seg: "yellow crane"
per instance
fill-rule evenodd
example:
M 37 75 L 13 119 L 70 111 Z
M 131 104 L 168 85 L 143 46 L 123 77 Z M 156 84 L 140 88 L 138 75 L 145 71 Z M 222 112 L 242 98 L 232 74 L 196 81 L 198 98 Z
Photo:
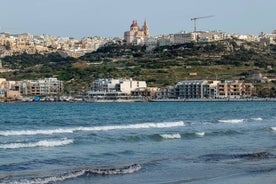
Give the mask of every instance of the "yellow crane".
M 199 17 L 191 18 L 191 21 L 194 21 L 194 31 L 196 34 L 196 22 L 198 19 L 202 19 L 206 18 L 215 17 L 212 15 L 207 16 Z

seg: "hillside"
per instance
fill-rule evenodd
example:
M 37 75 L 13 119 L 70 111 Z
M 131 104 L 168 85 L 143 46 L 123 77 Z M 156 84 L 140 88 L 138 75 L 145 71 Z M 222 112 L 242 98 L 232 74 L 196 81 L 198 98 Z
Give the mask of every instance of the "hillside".
M 7 68 L 15 70 L 7 73 L 0 73 L 0 77 L 4 77 L 10 80 L 33 79 L 55 76 L 62 80 L 66 81 L 66 91 L 72 90 L 80 92 L 88 89 L 93 79 L 105 77 L 122 78 L 133 78 L 137 80 L 146 80 L 149 86 L 154 86 L 161 87 L 174 84 L 179 81 L 183 80 L 200 79 L 220 80 L 229 79 L 244 79 L 252 82 L 252 80 L 257 73 L 261 73 L 266 76 L 272 77 L 276 75 L 276 45 L 271 45 L 264 47 L 258 45 L 257 43 L 247 42 L 239 40 L 226 40 L 222 41 L 209 43 L 190 43 L 172 46 L 162 46 L 148 52 L 145 46 L 129 46 L 117 44 L 108 45 L 77 59 L 71 58 L 65 58 L 57 53 L 46 55 L 33 54 L 35 55 L 22 54 L 24 55 L 6 57 L 2 59 L 3 65 Z M 261 85 L 259 91 L 263 90 L 263 88 L 268 88 L 275 91 L 275 82 L 268 85 L 270 86 Z

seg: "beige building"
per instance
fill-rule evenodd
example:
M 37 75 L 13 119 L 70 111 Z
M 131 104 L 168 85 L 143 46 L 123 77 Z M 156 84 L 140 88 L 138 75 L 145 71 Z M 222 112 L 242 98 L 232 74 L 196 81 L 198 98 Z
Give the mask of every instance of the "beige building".
M 124 40 L 125 40 L 127 44 L 131 44 L 140 45 L 145 43 L 148 39 L 150 37 L 149 28 L 147 21 L 144 21 L 144 24 L 142 28 L 140 28 L 137 22 L 137 20 L 133 20 L 133 21 L 130 27 L 130 31 L 126 31 L 124 34 Z
M 178 33 L 173 35 L 174 37 L 174 44 L 178 44 L 191 43 L 192 41 L 196 41 L 196 33 L 190 33 L 180 32 L 182 33 Z
M 21 98 L 22 98 L 22 97 L 19 91 L 8 90 L 7 92 L 6 90 L 6 98 L 10 100 L 17 100 Z
M 5 86 L 6 80 L 5 78 L 0 78 L 0 89 L 5 89 L 6 87 L 5 88 L 6 84 Z
M 220 83 L 218 84 L 217 97 L 220 98 L 241 98 L 253 96 L 252 95 L 254 87 L 251 83 L 245 83 L 242 81 L 226 81 L 222 83 Z

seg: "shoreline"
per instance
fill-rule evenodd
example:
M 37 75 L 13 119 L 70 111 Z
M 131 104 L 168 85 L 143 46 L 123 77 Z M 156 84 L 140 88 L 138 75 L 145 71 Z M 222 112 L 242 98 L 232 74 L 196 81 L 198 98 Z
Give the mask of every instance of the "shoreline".
M 276 98 L 258 98 L 242 99 L 234 99 L 228 98 L 226 99 L 155 99 L 151 101 L 154 102 L 276 102 Z
M 157 102 L 276 102 L 276 98 L 252 98 L 248 99 L 159 99 L 139 100 L 119 100 L 121 99 L 115 100 L 103 100 L 89 101 L 81 100 L 83 101 L 78 100 L 64 101 L 15 101 L 0 101 L 0 104 L 11 103 L 134 103 Z

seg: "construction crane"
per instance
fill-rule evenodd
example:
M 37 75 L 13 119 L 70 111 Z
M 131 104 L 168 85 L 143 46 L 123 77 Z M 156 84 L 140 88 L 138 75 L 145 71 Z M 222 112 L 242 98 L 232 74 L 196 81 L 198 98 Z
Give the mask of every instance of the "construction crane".
M 196 23 L 197 19 L 201 19 L 213 17 L 213 15 L 211 15 L 207 16 L 199 17 L 191 18 L 191 21 L 194 21 L 194 31 L 196 34 Z

